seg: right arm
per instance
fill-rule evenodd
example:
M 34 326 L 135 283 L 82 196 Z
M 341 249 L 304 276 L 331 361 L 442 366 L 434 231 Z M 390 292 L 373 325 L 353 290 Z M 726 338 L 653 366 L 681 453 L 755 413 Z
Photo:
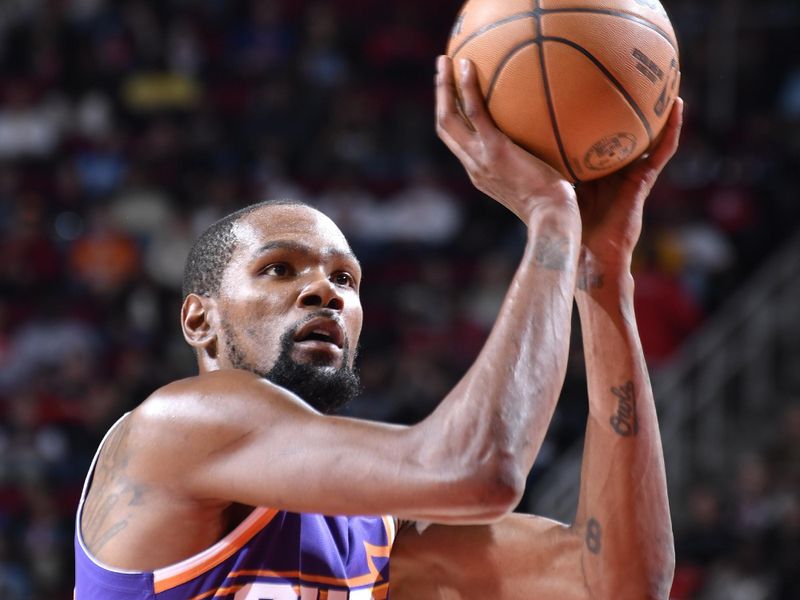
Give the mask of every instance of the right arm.
M 437 84 L 437 125 L 440 136 L 461 160 L 475 185 L 518 215 L 528 226 L 528 242 L 490 337 L 472 367 L 429 417 L 411 428 L 320 415 L 294 395 L 248 372 L 220 371 L 177 382 L 160 390 L 132 415 L 135 432 L 129 443 L 148 456 L 136 476 L 171 487 L 176 495 L 194 499 L 218 499 L 238 503 L 329 514 L 393 514 L 403 518 L 463 523 L 494 521 L 516 505 L 551 418 L 564 377 L 581 230 L 573 188 L 554 171 L 510 142 L 497 130 L 483 107 L 473 67 L 461 88 L 468 124 L 456 108 L 452 63 L 441 58 Z

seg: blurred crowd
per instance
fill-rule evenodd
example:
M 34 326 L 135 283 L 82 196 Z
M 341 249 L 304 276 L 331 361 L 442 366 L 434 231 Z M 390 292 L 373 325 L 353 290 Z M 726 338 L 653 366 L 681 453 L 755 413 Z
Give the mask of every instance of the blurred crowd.
M 305 200 L 332 216 L 348 236 L 364 267 L 365 327 L 359 359 L 365 391 L 350 409 L 353 415 L 410 424 L 425 416 L 472 362 L 490 328 L 525 241 L 525 232 L 510 215 L 471 188 L 458 163 L 434 136 L 432 86 L 435 56 L 442 51 L 460 2 L 454 0 L 386 2 L 349 0 L 0 0 L 0 596 L 6 600 L 71 598 L 73 518 L 81 486 L 98 441 L 111 423 L 162 384 L 194 373 L 194 360 L 177 326 L 183 261 L 197 233 L 232 210 L 257 200 L 284 196 Z M 653 369 L 669 363 L 677 348 L 800 224 L 795 178 L 800 169 L 800 6 L 787 0 L 745 6 L 733 0 L 708 3 L 665 1 L 681 42 L 684 99 L 688 107 L 681 149 L 650 198 L 636 267 L 636 311 L 648 361 Z M 685 524 L 679 532 L 676 598 L 743 600 L 796 598 L 800 510 L 796 493 L 800 412 L 787 412 L 785 438 L 742 455 L 740 472 L 730 474 L 730 490 L 699 483 L 687 499 Z M 579 344 L 573 354 L 560 408 L 534 473 L 544 472 L 559 452 L 581 436 L 587 412 Z
M 711 475 L 691 486 L 686 499 L 686 510 L 676 536 L 676 549 L 678 560 L 672 600 L 752 600 L 791 599 L 800 597 L 800 440 L 800 398 L 794 398 L 769 424 L 772 434 L 769 439 L 737 449 L 740 453 L 735 473 Z

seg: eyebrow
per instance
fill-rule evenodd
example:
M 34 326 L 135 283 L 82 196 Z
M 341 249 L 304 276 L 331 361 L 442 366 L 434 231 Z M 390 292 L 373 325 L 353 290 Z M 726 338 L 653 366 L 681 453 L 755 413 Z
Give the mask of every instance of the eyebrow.
M 355 263 L 360 269 L 361 265 L 354 253 L 349 250 L 345 251 L 334 248 L 321 248 L 317 249 L 305 244 L 292 240 L 276 240 L 268 242 L 257 249 L 253 254 L 253 259 L 257 259 L 264 254 L 272 250 L 279 249 L 311 254 L 318 252 L 325 258 L 330 257 L 334 257 L 346 259 Z

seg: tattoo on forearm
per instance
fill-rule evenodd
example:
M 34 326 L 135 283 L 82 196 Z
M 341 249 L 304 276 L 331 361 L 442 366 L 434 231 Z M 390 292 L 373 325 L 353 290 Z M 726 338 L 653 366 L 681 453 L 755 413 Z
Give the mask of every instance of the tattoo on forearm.
M 588 550 L 595 555 L 600 554 L 602 547 L 602 529 L 600 524 L 595 518 L 590 518 L 587 523 L 585 542 Z
M 610 419 L 611 426 L 615 433 L 623 437 L 635 436 L 638 432 L 638 424 L 636 412 L 635 389 L 632 381 L 628 381 L 620 387 L 612 387 L 611 391 L 618 401 L 616 413 Z
M 589 268 L 584 267 L 579 270 L 576 284 L 578 289 L 582 291 L 588 291 L 594 289 L 601 289 L 604 285 L 604 273 L 592 273 Z
M 546 235 L 542 235 L 537 239 L 534 251 L 534 258 L 536 263 L 548 270 L 563 271 L 567 268 L 570 251 L 570 241 L 566 238 L 552 238 Z

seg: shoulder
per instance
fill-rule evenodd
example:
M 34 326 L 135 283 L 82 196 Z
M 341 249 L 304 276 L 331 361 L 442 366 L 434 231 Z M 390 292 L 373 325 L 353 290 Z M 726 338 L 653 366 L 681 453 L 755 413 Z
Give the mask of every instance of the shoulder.
M 222 369 L 174 381 L 156 390 L 139 408 L 150 409 L 164 402 L 173 403 L 190 401 L 198 404 L 211 400 L 215 400 L 222 396 L 234 397 L 238 395 L 251 393 L 268 394 L 289 394 L 286 390 L 251 372 L 238 369 Z
M 219 421 L 236 424 L 238 417 L 253 416 L 252 411 L 262 414 L 273 408 L 289 405 L 306 405 L 297 396 L 265 379 L 247 371 L 235 369 L 225 369 L 178 380 L 159 388 L 131 413 L 132 426 L 142 433 L 163 426 L 173 429 L 180 429 L 200 427 Z
M 126 443 L 137 460 L 144 477 L 172 482 L 177 475 L 183 475 L 215 453 L 279 421 L 286 412 L 311 410 L 298 398 L 286 390 L 250 372 L 230 369 L 212 372 L 172 382 L 154 392 L 126 418 Z

